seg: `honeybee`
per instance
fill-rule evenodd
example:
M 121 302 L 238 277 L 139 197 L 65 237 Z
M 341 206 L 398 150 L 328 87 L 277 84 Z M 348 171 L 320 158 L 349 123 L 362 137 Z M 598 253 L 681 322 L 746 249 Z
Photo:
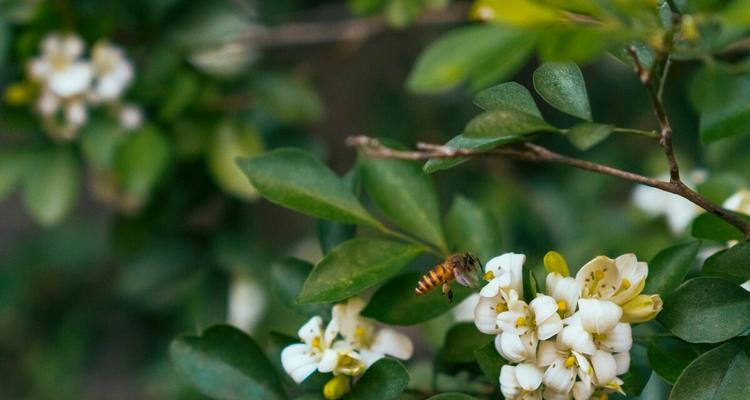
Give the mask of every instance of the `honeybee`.
M 450 254 L 442 263 L 437 265 L 421 277 L 417 284 L 415 291 L 416 295 L 424 295 L 436 288 L 437 286 L 442 284 L 442 294 L 447 294 L 449 301 L 453 301 L 453 293 L 450 287 L 450 281 L 455 279 L 460 284 L 464 286 L 471 287 L 475 285 L 478 281 L 478 277 L 476 273 L 477 268 L 482 269 L 481 261 L 476 257 L 467 252 Z

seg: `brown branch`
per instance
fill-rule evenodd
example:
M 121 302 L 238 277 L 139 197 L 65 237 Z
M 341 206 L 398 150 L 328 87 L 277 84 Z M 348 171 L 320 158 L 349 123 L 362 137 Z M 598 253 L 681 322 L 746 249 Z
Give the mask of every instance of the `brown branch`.
M 504 147 L 488 150 L 458 149 L 442 145 L 426 143 L 418 143 L 418 150 L 397 150 L 384 146 L 376 139 L 365 136 L 352 136 L 347 138 L 346 144 L 359 149 L 366 155 L 373 158 L 396 159 L 418 161 L 424 161 L 432 159 L 443 159 L 473 157 L 505 158 L 538 163 L 549 163 L 565 165 L 653 187 L 682 197 L 731 224 L 741 231 L 746 238 L 750 238 L 750 223 L 709 200 L 690 188 L 681 181 L 663 181 L 602 164 L 570 157 L 554 152 L 544 147 L 530 143 L 524 143 L 524 150 L 513 148 Z
M 248 29 L 241 39 L 256 47 L 278 47 L 319 44 L 334 42 L 357 41 L 372 37 L 392 29 L 382 15 L 373 16 L 331 21 L 300 22 L 281 25 L 276 27 L 255 27 Z M 428 26 L 460 23 L 466 20 L 467 8 L 467 3 L 455 3 L 442 8 L 427 11 L 413 23 L 413 26 Z

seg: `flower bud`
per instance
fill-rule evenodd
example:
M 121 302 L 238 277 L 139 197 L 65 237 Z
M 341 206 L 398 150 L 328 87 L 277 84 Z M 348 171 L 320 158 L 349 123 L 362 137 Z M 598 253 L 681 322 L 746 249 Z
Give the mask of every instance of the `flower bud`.
M 623 305 L 622 308 L 623 309 L 622 322 L 633 323 L 639 323 L 646 322 L 653 319 L 662 309 L 663 303 L 659 295 L 639 295 Z
M 334 400 L 338 399 L 342 397 L 349 391 L 350 387 L 350 381 L 349 376 L 343 375 L 336 376 L 326 383 L 323 389 L 323 394 L 326 399 L 330 400 Z
M 546 270 L 550 273 L 554 272 L 558 273 L 564 277 L 570 276 L 570 272 L 566 261 L 563 256 L 559 253 L 554 251 L 549 251 L 544 257 L 543 261 Z

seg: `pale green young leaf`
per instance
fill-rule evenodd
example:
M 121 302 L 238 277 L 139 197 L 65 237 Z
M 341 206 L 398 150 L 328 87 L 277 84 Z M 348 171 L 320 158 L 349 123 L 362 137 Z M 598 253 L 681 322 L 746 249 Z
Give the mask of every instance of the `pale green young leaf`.
M 119 146 L 115 155 L 115 173 L 125 193 L 137 199 L 142 199 L 148 196 L 158 182 L 165 174 L 172 157 L 170 144 L 161 132 L 152 127 L 147 127 L 130 136 Z
M 750 385 L 746 384 L 750 381 L 750 355 L 748 355 L 746 340 L 736 340 L 724 344 L 703 354 L 687 366 L 676 382 L 671 392 L 669 400 L 730 400 L 750 398 Z
M 701 244 L 700 240 L 693 242 L 674 246 L 663 250 L 654 257 L 649 264 L 649 272 L 643 292 L 649 294 L 659 294 L 664 300 L 682 283 L 694 263 Z
M 453 204 L 445 218 L 445 225 L 451 247 L 457 251 L 468 251 L 477 256 L 484 262 L 488 261 L 493 255 L 499 254 L 500 248 L 501 235 L 498 227 L 492 216 L 472 201 L 462 196 L 456 196 Z
M 606 139 L 614 130 L 614 126 L 610 125 L 589 122 L 585 122 L 573 126 L 567 133 L 567 137 L 571 144 L 580 150 L 585 151 Z
M 750 294 L 738 285 L 720 278 L 710 277 L 700 277 L 689 280 L 681 286 L 665 301 L 663 309 L 657 318 L 663 325 L 678 337 L 690 343 L 717 343 L 733 338 L 750 328 Z
M 581 70 L 575 63 L 567 62 L 548 62 L 543 64 L 534 72 L 533 77 L 534 87 L 544 100 L 557 109 L 566 113 L 588 121 L 591 121 L 591 111 L 587 92 L 583 76 Z
M 207 153 L 207 159 L 208 169 L 215 181 L 223 191 L 240 199 L 251 200 L 258 197 L 257 190 L 249 184 L 246 178 L 235 162 L 236 158 L 255 156 L 263 152 L 264 146 L 259 131 L 252 125 L 244 122 L 227 120 L 219 123 L 213 133 L 213 139 Z
M 60 223 L 72 210 L 76 203 L 79 193 L 79 166 L 71 153 L 63 149 L 46 152 L 33 158 L 34 165 L 23 189 L 23 201 L 26 209 L 38 224 L 50 226 Z
M 295 149 L 279 149 L 251 158 L 240 158 L 236 162 L 262 196 L 272 202 L 299 212 L 319 218 L 339 222 L 353 224 L 362 224 L 375 227 L 381 226 L 379 222 L 372 217 L 342 180 L 322 163 L 306 152 Z
M 405 231 L 422 239 L 445 251 L 447 247 L 442 228 L 437 194 L 431 178 L 424 173 L 417 162 L 401 160 L 367 159 L 362 159 L 360 163 L 362 182 L 367 193 L 383 214 L 387 218 Z
M 539 132 L 556 132 L 558 129 L 550 125 L 540 118 L 533 115 L 512 109 L 498 108 L 480 114 L 472 119 L 467 125 L 464 130 L 463 135 L 468 138 L 494 138 L 507 137 L 518 141 L 527 139 L 531 134 Z
M 369 238 L 355 238 L 341 244 L 335 248 L 316 265 L 306 280 L 297 299 L 299 304 L 333 302 L 343 300 L 356 294 L 393 276 L 421 253 L 423 248 L 417 246 L 388 240 Z
M 536 117 L 543 118 L 535 102 L 528 89 L 516 82 L 506 82 L 483 90 L 476 94 L 473 99 L 474 104 L 486 111 L 490 111 L 497 108 L 512 109 L 536 116 Z
M 253 400 L 257 399 L 282 400 L 287 398 L 281 383 L 272 366 L 253 339 L 234 327 L 223 325 L 218 325 L 207 329 L 200 336 L 192 335 L 182 336 L 172 341 L 170 348 L 171 360 L 177 371 L 185 380 L 202 393 L 213 398 L 223 400 Z
M 390 400 L 396 398 L 407 386 L 409 382 L 409 374 L 406 368 L 399 361 L 389 358 L 384 358 L 379 360 L 367 369 L 365 373 L 356 383 L 349 394 L 346 398 L 348 400 Z

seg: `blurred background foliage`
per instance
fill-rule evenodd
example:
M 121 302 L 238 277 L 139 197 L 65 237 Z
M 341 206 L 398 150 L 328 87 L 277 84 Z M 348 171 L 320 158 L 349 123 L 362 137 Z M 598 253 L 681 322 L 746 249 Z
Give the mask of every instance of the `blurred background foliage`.
M 122 47 L 135 66 L 135 79 L 124 97 L 142 107 L 145 122 L 137 132 L 125 133 L 104 116 L 94 113 L 74 140 L 54 140 L 45 135 L 27 100 L 6 97 L 0 115 L 0 365 L 6 366 L 0 380 L 0 397 L 38 399 L 202 399 L 178 379 L 168 361 L 168 342 L 180 332 L 193 332 L 227 319 L 228 290 L 238 280 L 254 281 L 262 320 L 253 323 L 253 337 L 272 352 L 274 331 L 293 336 L 306 314 L 284 302 L 305 275 L 284 259 L 290 255 L 315 263 L 321 254 L 314 220 L 261 200 L 234 163 L 234 159 L 289 145 L 310 151 L 342 175 L 354 164 L 356 152 L 343 144 L 347 135 L 363 133 L 411 144 L 417 140 L 442 143 L 455 136 L 479 109 L 470 102 L 472 93 L 503 80 L 515 80 L 529 87 L 539 59 L 532 56 L 530 44 L 522 56 L 510 57 L 503 42 L 523 47 L 531 32 L 486 43 L 480 36 L 473 51 L 486 52 L 490 76 L 465 63 L 456 49 L 446 50 L 457 59 L 434 83 L 409 75 L 421 52 L 440 35 L 493 7 L 492 1 L 404 0 L 369 0 L 187 1 L 1 0 L 0 5 L 0 87 L 24 81 L 26 62 L 38 53 L 40 40 L 50 32 L 76 32 L 89 44 L 103 37 Z M 663 220 L 649 217 L 631 204 L 632 186 L 610 178 L 558 167 L 484 159 L 435 175 L 443 212 L 460 195 L 486 209 L 503 238 L 498 252 L 525 252 L 535 266 L 549 248 L 563 253 L 571 264 L 580 266 L 595 254 L 633 253 L 646 260 L 675 241 Z M 746 45 L 710 58 L 700 49 L 734 42 L 746 32 L 736 26 L 720 30 L 710 16 L 713 1 L 677 2 L 679 7 L 694 7 L 700 40 L 680 53 L 686 62 L 673 65 L 664 95 L 675 131 L 675 143 L 684 169 L 710 170 L 703 192 L 720 202 L 750 179 L 749 137 L 740 135 L 701 147 L 697 107 L 711 107 L 700 85 L 712 77 L 732 88 L 735 80 L 747 82 Z M 574 58 L 582 62 L 595 121 L 650 130 L 656 126 L 644 91 L 630 66 L 611 56 L 591 58 L 636 29 L 625 25 L 589 44 L 578 31 L 547 32 L 538 49 L 543 59 Z M 588 159 L 655 176 L 667 172 L 660 150 L 646 139 L 615 136 L 587 152 Z M 448 314 L 406 331 L 425 338 L 417 343 L 417 356 L 410 363 L 413 385 L 428 384 L 432 357 L 454 319 Z M 473 388 L 453 365 L 440 377 L 442 390 Z M 538 101 L 546 120 L 558 127 L 570 127 L 575 120 Z M 565 153 L 579 152 L 561 138 L 553 137 L 542 142 Z M 407 269 L 420 272 L 436 260 L 422 256 Z

